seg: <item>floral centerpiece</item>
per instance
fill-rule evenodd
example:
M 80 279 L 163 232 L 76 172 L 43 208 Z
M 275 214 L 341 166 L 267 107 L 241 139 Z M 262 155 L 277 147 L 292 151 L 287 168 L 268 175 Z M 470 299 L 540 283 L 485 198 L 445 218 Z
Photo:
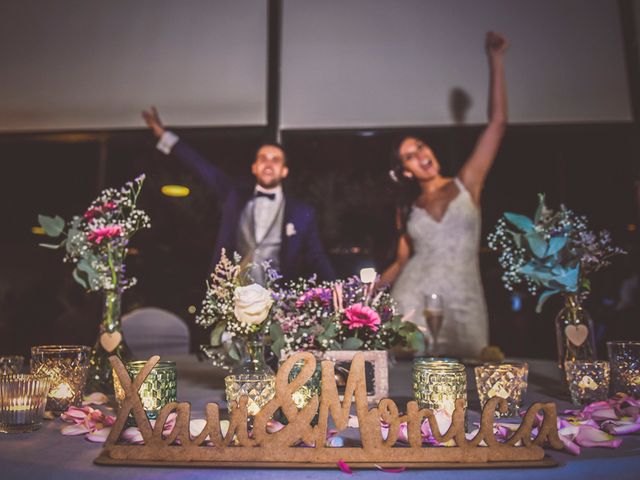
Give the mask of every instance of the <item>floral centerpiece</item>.
M 244 360 L 245 366 L 254 369 L 263 368 L 263 335 L 267 332 L 271 321 L 270 313 L 274 300 L 271 288 L 280 277 L 267 263 L 258 267 L 265 270 L 266 283 L 264 287 L 253 282 L 250 273 L 254 265 L 243 265 L 241 257 L 235 253 L 230 260 L 223 248 L 220 260 L 216 266 L 207 285 L 207 290 L 200 311 L 196 317 L 196 323 L 206 328 L 212 327 L 211 342 L 212 347 L 225 347 L 224 356 L 207 347 L 203 347 L 203 351 L 214 360 L 214 364 L 225 367 L 225 355 L 237 361 Z
M 589 275 L 609 265 L 611 257 L 625 253 L 622 249 L 612 246 L 609 231 L 595 232 L 589 229 L 586 217 L 578 215 L 563 205 L 556 212 L 545 205 L 545 196 L 540 193 L 538 207 L 533 219 L 523 215 L 506 212 L 488 238 L 489 248 L 499 252 L 499 262 L 503 269 L 502 281 L 508 290 L 513 290 L 517 285 L 524 284 L 532 294 L 540 293 L 536 309 L 539 313 L 546 300 L 556 294 L 564 294 L 566 306 L 556 318 L 556 332 L 558 345 L 559 365 L 563 364 L 564 360 L 595 359 L 595 342 L 592 321 L 581 305 L 591 288 Z
M 353 276 L 344 281 L 328 282 L 317 282 L 314 278 L 289 282 L 275 294 L 275 302 L 273 320 L 270 327 L 271 347 L 276 355 L 283 357 L 297 350 L 306 350 L 319 353 L 329 350 L 387 350 L 395 346 L 411 347 L 418 351 L 424 346 L 424 337 L 414 323 L 404 321 L 397 311 L 396 303 L 386 290 L 375 291 L 373 282 L 365 283 L 359 277 Z
M 93 349 L 89 373 L 88 388 L 106 392 L 113 392 L 111 368 L 107 357 L 115 354 L 126 360 L 131 356 L 122 334 L 120 323 L 122 292 L 136 284 L 136 279 L 125 275 L 125 260 L 130 239 L 141 229 L 150 228 L 150 220 L 147 214 L 136 206 L 145 177 L 141 175 L 119 189 L 109 188 L 101 192 L 81 216 L 75 216 L 68 222 L 59 216 L 51 217 L 43 215 L 38 216 L 39 223 L 47 235 L 62 240 L 55 244 L 39 244 L 46 248 L 63 249 L 65 253 L 64 261 L 73 264 L 73 277 L 86 291 L 104 291 L 103 315 L 98 339 Z

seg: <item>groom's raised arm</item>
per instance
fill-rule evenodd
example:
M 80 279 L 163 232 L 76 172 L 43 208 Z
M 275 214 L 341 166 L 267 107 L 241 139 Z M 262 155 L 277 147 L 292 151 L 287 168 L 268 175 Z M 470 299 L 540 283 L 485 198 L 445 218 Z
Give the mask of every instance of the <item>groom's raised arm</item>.
M 150 110 L 142 112 L 143 118 L 158 139 L 157 148 L 166 155 L 173 154 L 177 156 L 188 168 L 197 173 L 203 182 L 221 199 L 225 198 L 229 192 L 231 187 L 230 177 L 217 167 L 206 160 L 202 155 L 187 144 L 172 132 L 165 129 L 161 121 L 158 112 L 154 106 Z

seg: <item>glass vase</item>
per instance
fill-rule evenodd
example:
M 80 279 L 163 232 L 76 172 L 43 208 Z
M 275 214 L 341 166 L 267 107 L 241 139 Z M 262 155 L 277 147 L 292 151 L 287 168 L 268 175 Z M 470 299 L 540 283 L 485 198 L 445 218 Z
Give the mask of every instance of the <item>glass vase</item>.
M 122 293 L 120 289 L 104 290 L 104 299 L 102 313 L 102 318 L 97 339 L 91 353 L 89 371 L 86 389 L 88 393 L 96 392 L 102 392 L 106 394 L 113 394 L 113 374 L 111 365 L 109 361 L 109 356 L 116 355 L 125 363 L 132 359 L 132 354 L 125 341 L 121 326 L 121 301 Z
M 564 369 L 565 361 L 590 360 L 596 360 L 595 337 L 593 323 L 589 313 L 582 307 L 579 294 L 575 293 L 565 294 L 565 305 L 560 311 L 556 317 L 555 321 L 558 358 L 558 367 Z
M 264 345 L 262 335 L 256 334 L 248 337 L 241 349 L 242 357 L 240 364 L 233 370 L 232 375 L 225 377 L 225 390 L 229 410 L 233 409 L 241 396 L 246 395 L 248 399 L 247 409 L 250 416 L 256 415 L 264 405 L 275 396 L 275 374 L 266 362 L 264 356 Z

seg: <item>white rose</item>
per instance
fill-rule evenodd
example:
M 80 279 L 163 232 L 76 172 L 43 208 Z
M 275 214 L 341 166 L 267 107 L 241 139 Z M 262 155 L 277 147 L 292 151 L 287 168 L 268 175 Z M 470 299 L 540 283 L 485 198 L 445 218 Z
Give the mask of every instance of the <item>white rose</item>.
M 273 299 L 269 290 L 257 284 L 236 288 L 234 294 L 235 308 L 234 313 L 238 321 L 243 324 L 252 325 L 257 325 L 263 322 L 267 317 L 273 303 Z

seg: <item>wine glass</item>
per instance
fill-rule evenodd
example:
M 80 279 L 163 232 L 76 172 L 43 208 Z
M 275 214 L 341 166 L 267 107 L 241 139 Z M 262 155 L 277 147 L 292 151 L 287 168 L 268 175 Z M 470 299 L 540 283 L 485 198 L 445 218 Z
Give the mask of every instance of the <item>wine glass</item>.
M 436 293 L 431 293 L 425 296 L 424 307 L 424 315 L 428 329 L 433 339 L 433 344 L 431 348 L 431 354 L 436 357 L 437 351 L 437 342 L 439 333 L 441 329 L 444 318 L 444 304 L 442 296 Z

